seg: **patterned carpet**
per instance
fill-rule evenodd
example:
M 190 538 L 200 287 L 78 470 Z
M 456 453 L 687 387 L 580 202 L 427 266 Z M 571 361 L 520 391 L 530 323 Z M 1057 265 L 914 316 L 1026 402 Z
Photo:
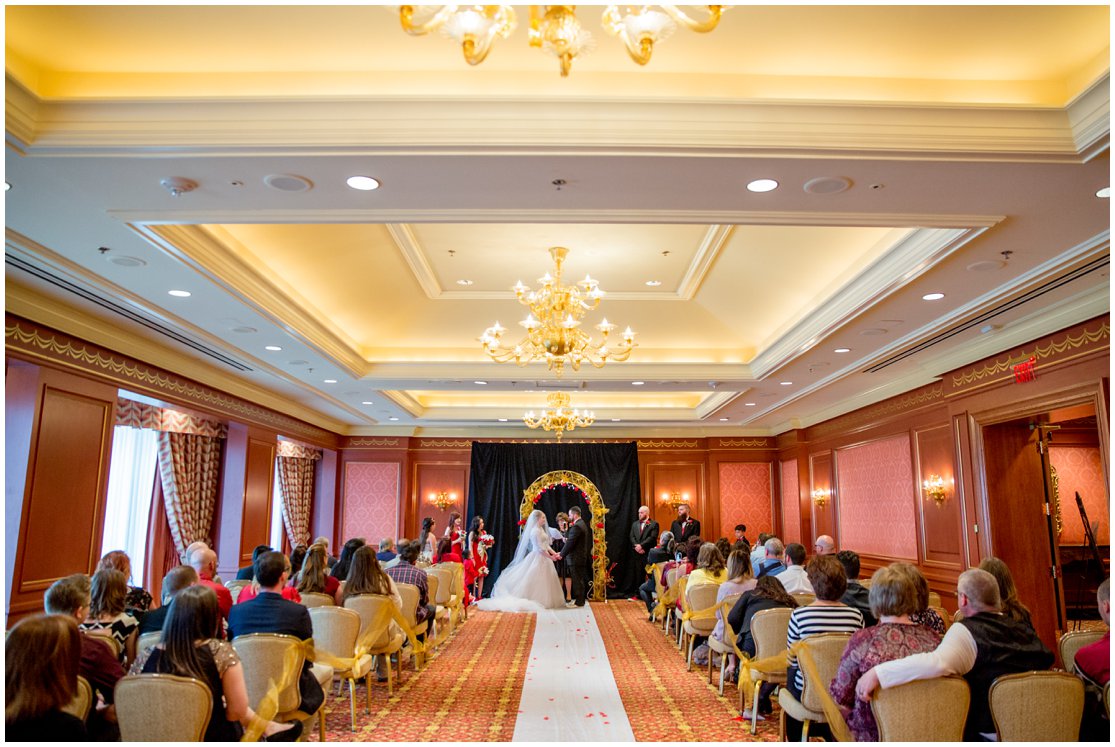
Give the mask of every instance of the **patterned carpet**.
M 736 709 L 738 698 L 734 686 L 726 686 L 724 698 L 718 695 L 716 684 L 708 685 L 707 670 L 695 666 L 692 672 L 686 672 L 685 659 L 672 640 L 663 634 L 661 626 L 648 623 L 645 606 L 639 602 L 621 600 L 592 605 L 624 705 L 637 741 L 706 742 L 751 741 L 778 741 L 777 704 L 774 716 L 760 723 L 756 736 L 751 736 L 749 722 L 741 720 Z M 715 684 L 719 675 L 717 666 L 713 675 Z

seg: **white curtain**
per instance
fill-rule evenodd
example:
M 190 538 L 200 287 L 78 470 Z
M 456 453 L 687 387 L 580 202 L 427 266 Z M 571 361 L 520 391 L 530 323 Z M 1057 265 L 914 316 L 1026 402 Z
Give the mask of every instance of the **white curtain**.
M 157 463 L 157 431 L 126 426 L 116 426 L 114 432 L 101 555 L 113 550 L 125 550 L 132 562 L 132 585 L 144 586 L 143 576 L 149 513 Z

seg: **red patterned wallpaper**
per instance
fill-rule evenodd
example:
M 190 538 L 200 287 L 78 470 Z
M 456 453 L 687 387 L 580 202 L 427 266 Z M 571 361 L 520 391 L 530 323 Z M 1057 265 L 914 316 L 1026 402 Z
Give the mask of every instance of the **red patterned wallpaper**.
M 394 462 L 381 463 L 375 462 L 351 462 L 346 465 L 344 477 L 344 500 L 342 542 L 354 537 L 364 537 L 369 544 L 376 544 L 384 537 L 397 537 L 398 530 L 399 478 L 399 464 Z
M 915 497 L 909 435 L 902 435 L 836 451 L 839 544 L 842 549 L 850 549 L 859 553 L 913 560 L 917 558 Z
M 783 539 L 784 544 L 793 543 L 801 543 L 809 547 L 809 543 L 802 543 L 801 533 L 800 502 L 800 491 L 797 459 L 780 462 L 781 474 L 781 492 L 783 536 L 779 539 Z
M 1053 446 L 1049 449 L 1050 460 L 1057 472 L 1064 530 L 1059 539 L 1059 544 L 1066 545 L 1081 544 L 1085 542 L 1084 531 L 1074 493 L 1079 491 L 1090 522 L 1100 522 L 1096 534 L 1097 544 L 1109 544 L 1109 513 L 1107 491 L 1101 455 L 1097 447 Z
M 759 531 L 771 532 L 773 527 L 770 463 L 744 463 L 724 462 L 719 465 L 720 513 L 721 534 L 731 539 L 733 527 L 741 522 L 748 527 L 748 535 L 753 541 Z

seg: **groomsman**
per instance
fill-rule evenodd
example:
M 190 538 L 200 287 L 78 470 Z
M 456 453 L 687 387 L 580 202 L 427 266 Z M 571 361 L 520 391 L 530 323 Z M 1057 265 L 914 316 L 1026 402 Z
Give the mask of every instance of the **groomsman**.
M 637 568 L 642 568 L 648 564 L 648 553 L 656 545 L 659 529 L 658 523 L 650 518 L 650 509 L 645 504 L 638 509 L 638 519 L 632 524 L 630 534 L 630 541 L 635 556 L 634 561 Z M 641 579 L 645 578 L 644 573 L 638 573 L 637 578 Z
M 571 576 L 572 584 L 571 593 L 576 607 L 584 607 L 587 596 L 587 587 L 591 572 L 592 538 L 577 506 L 567 509 L 571 522 L 560 556 L 566 564 Z
M 675 542 L 679 545 L 685 545 L 691 537 L 700 537 L 700 522 L 690 516 L 690 507 L 686 504 L 682 504 L 678 506 L 678 519 L 673 522 L 671 526 L 671 530 L 674 535 Z

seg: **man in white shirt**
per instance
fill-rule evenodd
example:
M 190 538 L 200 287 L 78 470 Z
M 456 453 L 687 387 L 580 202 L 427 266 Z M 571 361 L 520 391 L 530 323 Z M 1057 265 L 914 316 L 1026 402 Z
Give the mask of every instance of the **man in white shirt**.
M 804 567 L 806 556 L 806 550 L 804 546 L 798 543 L 790 543 L 785 548 L 785 555 L 788 565 L 784 570 L 777 574 L 779 579 L 787 593 L 814 593 Z
M 937 649 L 880 664 L 869 670 L 861 677 L 856 687 L 857 698 L 868 701 L 877 687 L 889 688 L 912 681 L 956 674 L 961 675 L 969 682 L 971 700 L 964 735 L 965 742 L 997 738 L 988 701 L 989 690 L 994 679 L 1004 674 L 1047 669 L 1053 664 L 1053 654 L 1045 647 L 1029 624 L 1013 620 L 999 612 L 1000 602 L 998 582 L 989 572 L 972 568 L 959 576 L 957 589 L 959 608 L 965 617 L 949 628 Z

